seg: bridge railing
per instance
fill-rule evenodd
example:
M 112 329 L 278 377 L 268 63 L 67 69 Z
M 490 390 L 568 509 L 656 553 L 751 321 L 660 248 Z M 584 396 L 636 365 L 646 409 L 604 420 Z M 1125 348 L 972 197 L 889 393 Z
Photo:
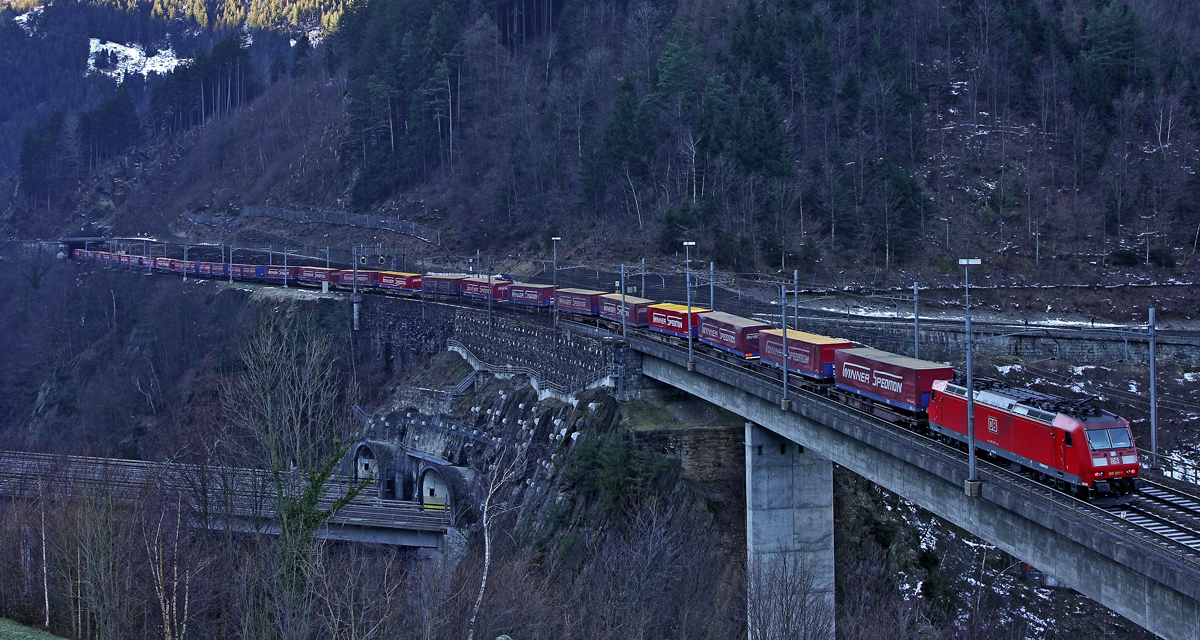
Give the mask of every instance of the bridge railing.
M 471 373 L 464 377 L 464 379 L 452 387 L 448 387 L 448 391 L 454 395 L 461 395 L 474 384 L 478 375 L 476 371 L 472 371 Z
M 152 495 L 178 494 L 201 516 L 247 518 L 264 521 L 275 519 L 275 478 L 268 470 L 217 466 L 210 466 L 6 451 L 0 451 L 0 495 L 31 499 L 48 496 L 77 495 L 84 492 L 108 496 L 127 504 L 142 502 Z M 360 524 L 396 528 L 442 528 L 450 525 L 448 512 L 425 510 L 419 502 L 380 499 L 360 494 L 329 521 L 335 524 Z M 320 507 L 327 508 L 350 488 L 349 479 L 333 478 L 326 483 L 326 493 L 319 502 Z M 385 508 L 374 517 L 357 513 L 352 517 L 343 514 L 355 507 Z M 299 492 L 300 477 L 284 480 Z
M 433 244 L 440 244 L 440 231 L 412 222 L 390 217 L 351 213 L 346 211 L 294 211 L 266 205 L 244 207 L 240 217 L 268 217 L 302 223 L 320 223 L 351 226 L 370 229 L 381 229 L 412 236 Z
M 1144 469 L 1148 468 L 1168 478 L 1193 484 L 1200 485 L 1200 465 L 1176 452 L 1156 454 L 1144 449 L 1138 449 L 1139 458 Z
M 991 482 L 1019 495 L 1035 495 L 1046 503 L 1050 503 L 1062 513 L 1069 513 L 1077 520 L 1088 522 L 1121 539 L 1135 539 L 1200 574 L 1200 554 L 1191 548 L 1164 537 L 1158 536 L 1141 527 L 1126 522 L 1116 515 L 1082 500 L 1054 490 L 1018 473 L 981 460 L 979 464 L 981 479 Z M 887 422 L 795 387 L 789 387 L 789 393 L 794 397 L 803 397 L 806 401 L 819 404 L 822 409 L 860 422 L 865 421 L 872 423 L 877 436 L 890 439 L 898 444 L 959 467 L 965 472 L 967 465 L 966 453 L 948 448 L 930 439 Z M 781 382 L 729 363 L 699 355 L 694 357 L 704 359 L 705 365 L 722 370 L 721 380 L 741 380 L 741 389 L 768 388 L 768 381 L 773 382 L 773 387 L 782 390 Z M 677 357 L 686 358 L 686 350 L 673 344 L 631 337 L 629 342 L 653 345 L 653 349 L 666 349 L 676 352 Z M 760 397 L 767 397 L 765 393 L 754 393 Z

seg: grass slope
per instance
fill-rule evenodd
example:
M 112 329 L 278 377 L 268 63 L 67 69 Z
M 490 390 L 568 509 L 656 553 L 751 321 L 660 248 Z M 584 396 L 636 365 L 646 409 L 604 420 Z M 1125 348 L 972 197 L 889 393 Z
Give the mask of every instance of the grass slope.
M 10 620 L 0 619 L 0 640 L 62 640 L 59 636 L 55 636 L 42 631 L 24 626 Z

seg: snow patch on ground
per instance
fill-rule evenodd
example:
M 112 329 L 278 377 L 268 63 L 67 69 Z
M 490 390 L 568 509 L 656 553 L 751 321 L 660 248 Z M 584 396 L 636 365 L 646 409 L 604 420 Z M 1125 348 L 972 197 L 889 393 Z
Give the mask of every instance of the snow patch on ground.
M 168 74 L 180 65 L 188 63 L 190 59 L 179 59 L 171 47 L 156 51 L 153 56 L 147 56 L 145 49 L 140 43 L 129 46 L 111 42 L 106 42 L 96 38 L 90 38 L 87 75 L 98 74 L 105 75 L 121 83 L 127 74 L 141 73 L 144 77 L 153 74 Z M 99 68 L 95 65 L 100 54 L 115 56 L 116 64 L 106 68 Z
M 15 17 L 14 22 L 20 26 L 27 34 L 33 34 L 33 26 L 29 22 L 30 18 L 39 15 L 43 11 L 44 7 L 37 7 L 26 13 Z
M 1128 325 L 1099 322 L 1077 320 L 1055 319 L 1041 319 L 1036 322 L 1037 325 L 1044 325 L 1083 328 L 1084 327 L 1112 328 L 1117 329 L 1129 329 Z M 1049 312 L 1049 305 L 1047 310 Z
M 1012 372 L 1016 371 L 1017 372 L 1024 370 L 1022 366 L 1023 365 L 1015 364 L 1013 365 L 996 365 L 996 369 L 1003 375 L 1008 375 Z
M 1169 452 L 1162 458 L 1162 471 L 1168 476 L 1178 480 L 1195 483 L 1200 483 L 1200 448 L 1196 445 L 1186 445 Z
M 1182 378 L 1178 381 L 1183 382 L 1200 382 L 1200 372 L 1190 372 L 1188 373 L 1184 373 Z

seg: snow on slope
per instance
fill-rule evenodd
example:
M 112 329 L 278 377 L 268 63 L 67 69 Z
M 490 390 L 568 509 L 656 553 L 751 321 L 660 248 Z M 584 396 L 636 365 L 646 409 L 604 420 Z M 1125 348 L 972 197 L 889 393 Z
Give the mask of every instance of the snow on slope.
M 30 17 L 35 17 L 42 12 L 44 7 L 37 7 L 26 13 L 15 17 L 14 22 L 18 24 L 27 34 L 31 34 L 33 31 L 33 26 L 29 23 Z
M 97 38 L 89 39 L 88 74 L 102 74 L 115 79 L 118 83 L 122 82 L 126 74 L 140 73 L 144 76 L 151 74 L 167 74 L 179 65 L 187 63 L 190 59 L 179 59 L 171 47 L 158 51 L 152 56 L 148 56 L 143 46 L 139 44 L 128 46 L 111 42 L 104 42 Z M 115 57 L 115 63 L 110 66 L 97 67 L 97 60 L 100 54 Z

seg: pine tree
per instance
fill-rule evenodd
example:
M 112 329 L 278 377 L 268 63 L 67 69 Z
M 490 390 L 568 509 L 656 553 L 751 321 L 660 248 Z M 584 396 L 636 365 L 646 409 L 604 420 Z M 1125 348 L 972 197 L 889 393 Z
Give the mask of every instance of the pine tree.
M 293 58 L 291 72 L 292 77 L 300 77 L 306 75 L 310 69 L 311 65 L 310 55 L 311 53 L 311 45 L 307 33 L 299 35 L 293 50 Z
M 65 118 L 62 113 L 56 111 L 51 116 L 25 132 L 20 151 L 20 171 L 21 187 L 24 193 L 36 201 L 40 197 L 49 198 L 51 186 L 59 176 L 61 155 L 59 145 Z

